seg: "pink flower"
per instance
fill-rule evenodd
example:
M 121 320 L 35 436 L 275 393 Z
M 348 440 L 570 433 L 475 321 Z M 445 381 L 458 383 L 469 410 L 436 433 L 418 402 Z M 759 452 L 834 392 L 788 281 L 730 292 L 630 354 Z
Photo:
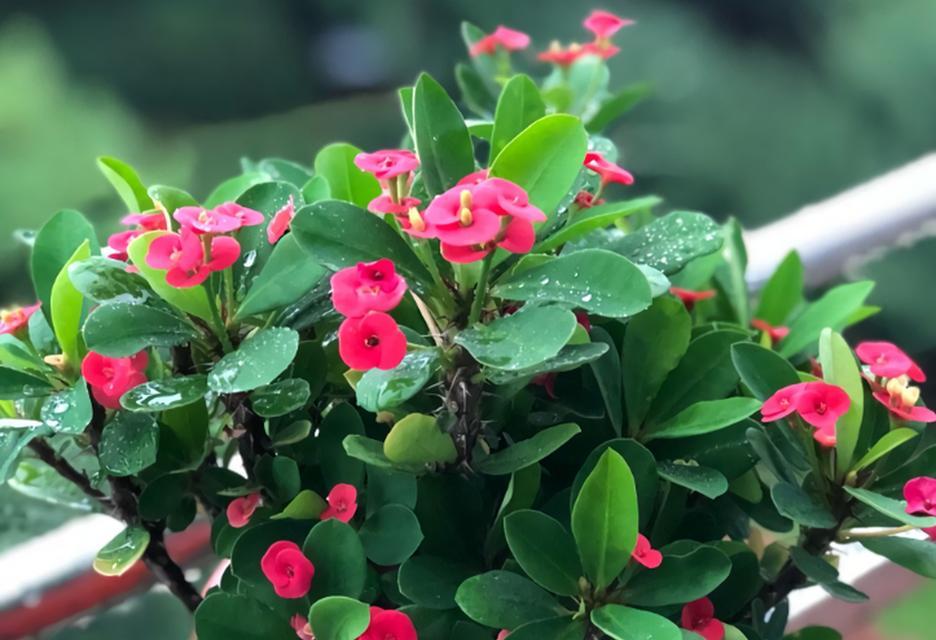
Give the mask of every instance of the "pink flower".
M 0 311 L 0 335 L 5 334 L 14 334 L 27 327 L 30 318 L 42 305 L 38 302 L 29 306 Z
M 290 196 L 286 204 L 276 212 L 267 227 L 267 239 L 270 244 L 275 244 L 289 229 L 292 221 L 295 216 L 294 197 Z
M 762 421 L 769 422 L 783 418 L 793 413 L 796 409 L 796 402 L 806 383 L 798 383 L 782 388 L 776 392 L 764 402 L 761 409 L 762 417 Z
M 200 237 L 187 227 L 182 227 L 180 234 L 169 233 L 157 238 L 151 243 L 146 258 L 147 265 L 155 269 L 167 270 L 166 277 L 167 283 L 174 287 L 183 288 L 195 286 L 204 282 L 212 272 L 228 268 L 236 261 L 240 253 L 240 247 L 235 239 L 227 236 L 218 236 L 211 238 L 209 246 L 210 252 L 209 260 L 205 261 L 204 245 Z
M 936 413 L 926 407 L 917 405 L 920 395 L 919 387 L 909 385 L 909 378 L 906 374 L 894 378 L 888 379 L 883 387 L 874 382 L 872 384 L 874 398 L 884 405 L 892 415 L 904 420 L 927 423 L 936 422 Z
M 936 542 L 936 526 L 933 527 L 923 528 L 920 530 L 927 535 L 931 541 Z
M 226 511 L 228 522 L 233 528 L 241 528 L 247 525 L 261 502 L 261 496 L 260 492 L 254 492 L 250 494 L 236 498 L 228 504 Z
M 530 37 L 526 34 L 506 27 L 502 25 L 497 27 L 493 33 L 485 36 L 472 45 L 469 50 L 470 55 L 473 57 L 484 54 L 491 55 L 495 53 L 499 46 L 507 51 L 513 51 L 522 50 L 528 47 L 530 43 Z
M 419 166 L 419 160 L 413 152 L 408 150 L 398 149 L 396 150 L 381 150 L 370 153 L 363 152 L 356 155 L 354 159 L 355 165 L 363 171 L 373 174 L 378 180 L 385 181 L 395 177 L 415 171 Z
M 389 194 L 383 194 L 371 200 L 368 206 L 368 210 L 374 213 L 381 214 L 391 214 L 398 217 L 402 216 L 405 217 L 411 208 L 417 207 L 420 203 L 419 199 L 407 196 L 398 201 L 394 201 Z
M 228 202 L 217 206 L 213 211 L 217 214 L 234 218 L 240 222 L 239 228 L 259 225 L 263 223 L 265 219 L 264 215 L 260 212 L 240 205 L 234 202 Z
M 145 371 L 148 365 L 148 355 L 146 351 L 141 351 L 131 357 L 117 358 L 112 358 L 90 351 L 84 358 L 81 365 L 81 374 L 91 387 L 93 397 L 103 407 L 111 409 L 121 409 L 120 397 L 129 390 L 147 381 Z
M 353 369 L 364 370 L 375 368 L 386 370 L 396 367 L 402 360 L 406 353 L 406 338 L 392 317 L 382 312 L 371 312 L 360 318 L 348 318 L 343 321 L 338 330 L 339 346 L 339 354 L 346 365 Z
M 686 604 L 683 608 L 681 614 L 681 624 L 682 628 L 692 631 L 707 640 L 723 640 L 725 633 L 724 624 L 714 617 L 714 604 L 707 598 L 702 598 Z
M 787 416 L 795 411 L 806 422 L 816 428 L 813 437 L 823 446 L 834 446 L 836 441 L 835 427 L 838 419 L 848 411 L 851 403 L 848 394 L 840 387 L 819 381 L 790 385 L 779 390 L 764 402 L 761 410 L 763 422 L 773 421 Z
M 903 496 L 907 503 L 906 512 L 909 514 L 936 516 L 936 478 L 922 476 L 924 477 L 915 477 L 905 483 L 903 490 Z
M 509 636 L 510 631 L 507 629 L 501 629 L 498 634 L 496 638 L 496 640 L 506 640 Z
M 142 230 L 146 231 L 159 230 L 167 230 L 166 217 L 162 212 L 156 212 L 154 213 L 135 213 L 124 216 L 121 220 L 121 224 L 128 226 L 136 225 Z
M 786 337 L 789 333 L 789 328 L 785 326 L 774 326 L 763 320 L 755 318 L 751 322 L 752 327 L 767 334 L 770 339 L 772 344 L 776 344 Z
M 108 257 L 113 259 L 125 261 L 128 259 L 127 250 L 130 243 L 137 237 L 147 231 L 158 230 L 165 230 L 167 226 L 166 217 L 160 212 L 154 213 L 140 213 L 128 214 L 121 219 L 121 224 L 135 228 L 113 234 L 108 238 L 107 245 L 109 250 Z
M 621 49 L 615 45 L 609 42 L 599 43 L 597 40 L 594 42 L 583 45 L 583 54 L 593 55 L 598 56 L 604 59 L 608 59 L 618 54 Z
M 290 624 L 297 636 L 301 640 L 315 640 L 311 627 L 307 619 L 300 614 L 294 614 L 290 620 Z
M 584 190 L 577 193 L 575 197 L 575 204 L 581 209 L 587 209 L 604 203 L 606 201 L 602 198 L 596 199 L 594 194 Z
M 342 483 L 335 485 L 330 491 L 326 499 L 328 503 L 328 507 L 323 511 L 320 517 L 321 520 L 336 519 L 347 524 L 354 516 L 357 509 L 357 490 L 353 485 Z
M 337 312 L 349 318 L 359 318 L 371 311 L 390 311 L 399 304 L 407 290 L 406 281 L 396 273 L 394 264 L 390 259 L 383 258 L 370 263 L 359 263 L 354 267 L 348 267 L 337 272 L 331 277 L 332 301 Z
M 904 375 L 917 382 L 926 382 L 926 375 L 917 364 L 902 350 L 892 343 L 883 341 L 867 341 L 859 344 L 855 350 L 856 354 L 861 361 L 869 366 L 870 372 L 876 376 L 887 378 L 894 378 Z
M 107 257 L 117 260 L 127 261 L 128 257 L 127 251 L 130 243 L 137 237 L 141 235 L 145 232 L 141 230 L 128 230 L 115 233 L 108 237 L 107 246 L 110 251 L 107 253 Z
M 697 302 L 713 298 L 716 294 L 715 290 L 705 290 L 695 291 L 671 286 L 669 292 L 679 298 L 683 303 L 687 310 L 692 310 Z
M 557 65 L 561 67 L 567 67 L 571 65 L 581 57 L 589 52 L 581 44 L 573 43 L 564 48 L 558 41 L 553 41 L 550 46 L 546 51 L 541 52 L 536 56 L 539 60 Z
M 605 159 L 601 153 L 597 152 L 587 152 L 583 163 L 585 167 L 596 173 L 600 176 L 602 184 L 617 183 L 625 185 L 630 185 L 634 183 L 634 176 L 621 167 Z
M 418 640 L 417 632 L 410 618 L 405 614 L 396 610 L 387 610 L 371 605 L 370 610 L 371 617 L 368 628 L 359 638 L 359 640 Z
M 176 209 L 172 216 L 182 226 L 183 230 L 187 229 L 197 234 L 209 233 L 213 234 L 230 232 L 239 229 L 242 225 L 238 218 L 223 212 L 218 209 L 206 209 L 196 206 L 187 206 Z
M 261 559 L 261 568 L 263 573 L 273 586 L 276 594 L 280 597 L 288 599 L 302 598 L 308 593 L 315 570 L 313 564 L 302 552 L 298 545 L 291 541 L 277 541 L 272 544 Z
M 456 183 L 456 186 L 471 185 L 475 185 L 479 184 L 488 178 L 489 173 L 488 169 L 481 169 L 466 175 Z
M 596 38 L 606 39 L 611 37 L 623 27 L 635 24 L 634 20 L 625 19 L 603 10 L 594 10 L 583 22 L 584 27 L 595 35 Z
M 653 549 L 649 540 L 641 534 L 638 534 L 636 546 L 631 557 L 640 564 L 647 568 L 652 569 L 659 567 L 663 560 L 662 554 L 659 550 Z

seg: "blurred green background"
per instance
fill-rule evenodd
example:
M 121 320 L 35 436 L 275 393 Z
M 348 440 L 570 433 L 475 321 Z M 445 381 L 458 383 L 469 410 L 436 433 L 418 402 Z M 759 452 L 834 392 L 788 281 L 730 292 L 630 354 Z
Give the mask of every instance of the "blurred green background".
M 519 67 L 538 76 L 548 72 L 533 53 L 554 40 L 586 39 L 580 20 L 593 7 L 605 8 L 638 20 L 617 38 L 623 52 L 610 62 L 614 87 L 644 80 L 655 93 L 611 133 L 622 149 L 622 163 L 639 177 L 633 193 L 660 193 L 674 206 L 703 210 L 721 218 L 734 214 L 749 228 L 760 225 L 936 149 L 936 3 L 932 0 L 645 0 L 614 1 L 526 0 L 123 0 L 46 0 L 32 3 L 4 2 L 0 10 L 0 237 L 9 238 L 16 229 L 34 229 L 59 208 L 77 208 L 103 224 L 114 226 L 121 206 L 93 162 L 99 154 L 115 155 L 135 165 L 146 182 L 181 186 L 198 196 L 238 169 L 240 156 L 279 156 L 310 164 L 318 147 L 340 138 L 367 149 L 396 145 L 403 130 L 394 90 L 425 68 L 455 92 L 452 66 L 466 55 L 457 29 L 464 18 L 488 30 L 500 23 L 531 33 L 535 47 L 518 58 Z M 933 241 L 900 249 L 864 269 L 882 280 L 873 300 L 889 309 L 868 326 L 880 336 L 906 343 L 923 359 L 934 354 L 936 328 L 919 321 L 919 304 L 935 306 L 907 276 L 926 267 Z M 7 242 L 0 256 L 0 305 L 30 302 L 25 246 Z M 8 522 L 22 522 L 28 504 L 0 498 Z M 25 528 L 0 526 L 0 548 L 29 534 Z M 60 516 L 46 509 L 29 520 L 47 527 Z M 157 626 L 152 637 L 174 637 Z M 92 637 L 68 632 L 62 638 Z M 107 633 L 92 625 L 94 637 Z

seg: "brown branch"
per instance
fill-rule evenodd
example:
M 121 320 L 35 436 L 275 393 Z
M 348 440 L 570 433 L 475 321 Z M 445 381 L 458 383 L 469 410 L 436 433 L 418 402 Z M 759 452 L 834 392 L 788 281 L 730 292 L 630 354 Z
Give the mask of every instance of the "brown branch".
M 114 509 L 114 504 L 108 496 L 94 487 L 89 479 L 85 474 L 74 467 L 65 459 L 58 455 L 46 441 L 41 439 L 34 439 L 28 445 L 38 458 L 51 467 L 61 476 L 73 483 L 87 496 L 100 504 L 109 511 Z
M 478 379 L 481 367 L 466 351 L 462 350 L 454 368 L 448 375 L 447 384 L 448 388 L 444 402 L 455 417 L 455 422 L 450 431 L 458 453 L 456 465 L 466 470 L 470 468 L 470 460 L 472 452 L 482 429 L 481 412 L 481 400 L 483 385 Z

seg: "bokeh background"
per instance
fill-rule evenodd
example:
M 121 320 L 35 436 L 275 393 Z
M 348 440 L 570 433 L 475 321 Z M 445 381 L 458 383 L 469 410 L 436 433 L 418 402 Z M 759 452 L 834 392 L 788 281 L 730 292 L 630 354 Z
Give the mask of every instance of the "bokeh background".
M 199 196 L 239 169 L 239 158 L 277 156 L 309 164 L 320 145 L 341 138 L 366 149 L 396 145 L 403 129 L 394 90 L 425 68 L 455 92 L 452 65 L 466 55 L 457 29 L 464 18 L 488 30 L 501 23 L 529 32 L 538 48 L 545 48 L 551 39 L 586 39 L 580 19 L 596 5 L 638 20 L 618 38 L 623 53 L 610 61 L 614 86 L 647 81 L 654 94 L 610 133 L 623 149 L 622 163 L 639 176 L 635 192 L 662 194 L 672 206 L 703 210 L 721 219 L 733 214 L 747 227 L 756 227 L 936 150 L 936 1 L 926 0 L 607 0 L 599 5 L 589 0 L 163 0 L 46 0 L 28 3 L 5 0 L 0 7 L 0 238 L 10 238 L 17 229 L 34 229 L 59 208 L 76 208 L 103 224 L 113 224 L 123 211 L 93 160 L 100 154 L 116 155 L 136 166 L 146 182 L 180 186 Z M 893 248 L 861 269 L 882 281 L 871 301 L 888 307 L 868 328 L 907 345 L 924 361 L 933 359 L 936 330 L 925 318 L 936 314 L 936 297 L 919 291 L 936 266 L 936 241 L 924 238 Z M 0 494 L 0 550 L 65 518 L 69 514 L 27 503 L 4 492 Z M 0 261 L 0 305 L 28 301 L 27 247 L 4 240 Z M 912 613 L 886 615 L 881 622 L 888 638 L 929 638 L 932 631 L 913 617 Z M 177 637 L 154 622 L 171 620 L 172 602 L 154 607 L 138 639 Z M 62 631 L 56 638 L 106 638 L 109 618 L 104 615 L 87 628 Z M 531 51 L 519 57 L 521 67 L 535 75 L 547 72 Z M 110 611 L 120 629 L 125 610 Z

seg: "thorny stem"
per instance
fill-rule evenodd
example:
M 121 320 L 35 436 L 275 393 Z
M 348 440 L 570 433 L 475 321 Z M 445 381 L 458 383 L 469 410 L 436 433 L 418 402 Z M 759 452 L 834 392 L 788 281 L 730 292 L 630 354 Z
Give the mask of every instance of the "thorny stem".
M 38 458 L 51 467 L 61 476 L 68 480 L 78 487 L 83 493 L 109 510 L 113 509 L 114 505 L 110 498 L 93 486 L 86 475 L 72 466 L 68 461 L 57 454 L 48 443 L 41 439 L 37 439 L 30 442 L 28 447 L 36 454 Z
M 480 368 L 477 362 L 465 352 L 461 351 L 455 366 L 448 376 L 448 389 L 445 400 L 446 405 L 455 417 L 455 423 L 450 431 L 458 453 L 457 465 L 465 469 L 470 468 L 470 457 L 482 427 L 480 412 L 482 384 L 478 379 Z

